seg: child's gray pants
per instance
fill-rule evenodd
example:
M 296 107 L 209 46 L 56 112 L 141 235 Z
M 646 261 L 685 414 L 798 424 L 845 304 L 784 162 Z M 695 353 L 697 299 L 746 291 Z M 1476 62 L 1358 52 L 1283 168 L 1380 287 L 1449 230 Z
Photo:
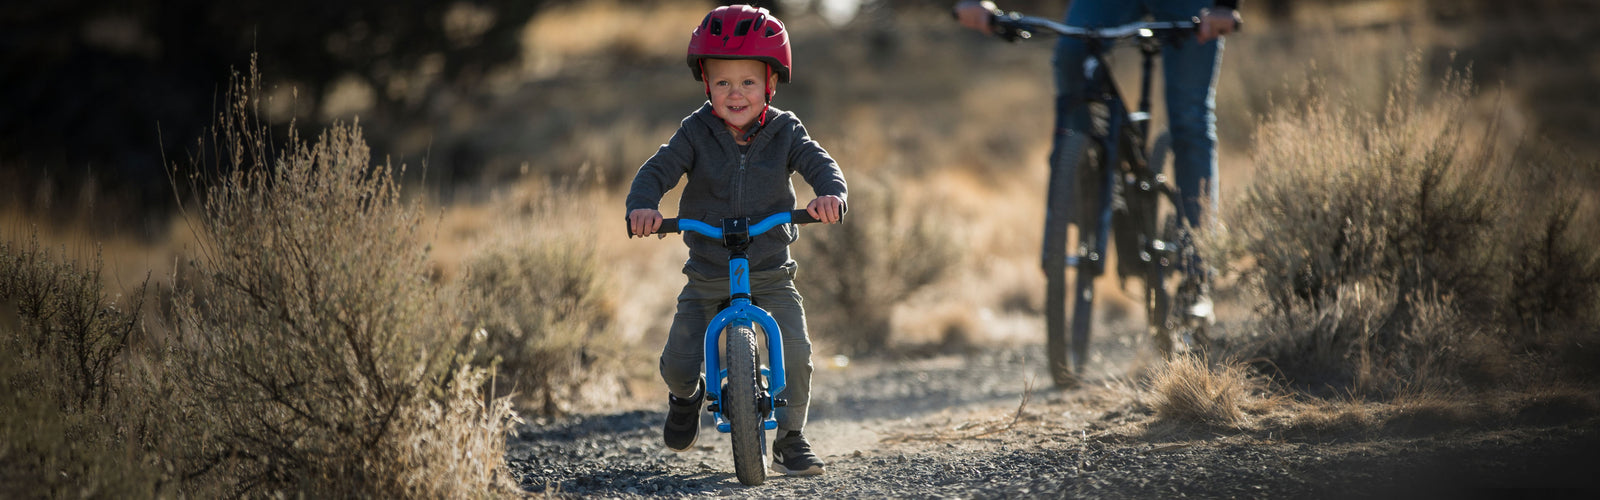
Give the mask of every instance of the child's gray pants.
M 775 410 L 779 430 L 801 430 L 806 423 L 813 366 L 810 359 L 812 347 L 807 334 L 802 299 L 793 282 L 797 267 L 793 260 L 778 269 L 751 272 L 751 292 L 757 305 L 771 314 L 782 331 L 786 389 L 775 397 L 788 399 L 788 405 Z M 708 278 L 685 268 L 688 281 L 678 298 L 677 310 L 660 361 L 661 374 L 671 392 L 682 397 L 692 396 L 702 373 L 705 330 L 729 294 L 728 278 Z M 761 364 L 766 364 L 763 351 Z

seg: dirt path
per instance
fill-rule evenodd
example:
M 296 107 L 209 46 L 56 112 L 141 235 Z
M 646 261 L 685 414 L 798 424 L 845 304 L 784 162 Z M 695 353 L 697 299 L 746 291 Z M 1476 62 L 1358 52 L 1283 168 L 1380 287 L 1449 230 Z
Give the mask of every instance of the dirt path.
M 1569 488 L 1563 494 L 1600 492 L 1600 421 L 1593 416 L 1501 428 L 1399 430 L 1369 437 L 1332 436 L 1310 440 L 1204 431 L 1147 437 L 1126 431 L 1154 419 L 1115 378 L 1103 378 L 1079 390 L 1049 390 L 1036 345 L 916 360 L 860 362 L 841 368 L 819 369 L 808 437 L 829 468 L 825 476 L 806 478 L 771 476 L 764 486 L 743 488 L 733 476 L 727 437 L 711 430 L 708 422 L 695 450 L 673 454 L 658 443 L 663 411 L 655 409 L 530 422 L 510 444 L 508 456 L 515 477 L 527 492 L 595 497 L 675 496 L 726 496 L 772 498 L 831 497 L 1059 497 L 1166 498 L 1433 497 L 1470 497 L 1495 493 L 1495 488 Z

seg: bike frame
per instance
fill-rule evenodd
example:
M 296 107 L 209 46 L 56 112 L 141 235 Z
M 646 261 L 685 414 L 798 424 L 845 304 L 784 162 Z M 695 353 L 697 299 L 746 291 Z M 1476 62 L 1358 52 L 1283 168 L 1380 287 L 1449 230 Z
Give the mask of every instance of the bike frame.
M 1083 69 L 1086 76 L 1084 105 L 1098 101 L 1108 107 L 1106 134 L 1090 133 L 1103 153 L 1100 164 L 1104 177 L 1100 185 L 1100 208 L 1093 216 L 1097 222 L 1095 249 L 1086 249 L 1086 255 L 1067 257 L 1067 265 L 1097 276 L 1104 271 L 1104 257 L 1109 240 L 1113 213 L 1112 197 L 1118 176 L 1129 173 L 1120 168 L 1124 131 L 1131 128 L 1139 147 L 1127 149 L 1137 156 L 1129 162 L 1139 180 L 1134 187 L 1142 191 L 1154 190 L 1170 199 L 1175 209 L 1181 212 L 1183 207 L 1176 188 L 1167 183 L 1163 172 L 1151 172 L 1144 146 L 1149 142 L 1150 101 L 1153 59 L 1161 51 L 1155 33 L 1195 29 L 1197 21 L 1139 22 L 1104 28 L 1075 27 L 1044 18 L 1013 13 L 996 16 L 992 23 L 999 37 L 1012 41 L 1031 38 L 1035 29 L 1085 40 L 1087 50 Z M 1130 112 L 1106 60 L 1106 54 L 1118 39 L 1139 38 L 1141 55 L 1141 76 L 1138 111 Z M 1172 242 L 1151 241 L 1143 251 L 1173 251 Z M 1087 267 L 1080 265 L 1084 256 L 1090 261 Z
M 1077 28 L 1039 19 L 1054 26 L 1062 36 L 1082 37 L 1086 42 L 1087 54 L 1083 68 L 1086 76 L 1084 104 L 1099 102 L 1107 107 L 1107 125 L 1105 134 L 1090 133 L 1103 153 L 1100 166 L 1103 177 L 1099 185 L 1099 205 L 1097 214 L 1086 214 L 1095 217 L 1095 247 L 1082 256 L 1069 256 L 1067 264 L 1089 274 L 1091 280 L 1105 272 L 1105 257 L 1111 234 L 1114 190 L 1120 176 L 1130 172 L 1140 179 L 1133 187 L 1141 191 L 1153 190 L 1171 199 L 1176 210 L 1183 211 L 1176 189 L 1167 182 L 1164 173 L 1151 171 L 1145 147 L 1149 142 L 1150 126 L 1150 99 L 1154 57 L 1160 52 L 1159 41 L 1155 39 L 1155 30 L 1185 29 L 1192 28 L 1194 24 L 1184 22 L 1138 23 L 1103 29 Z M 1141 57 L 1141 78 L 1137 113 L 1130 111 L 1106 59 L 1106 55 L 1118 38 L 1139 37 Z M 1147 241 L 1143 251 L 1147 259 L 1152 251 L 1171 251 L 1170 242 Z M 1132 133 L 1138 147 L 1123 148 L 1122 144 L 1126 133 Z M 1122 170 L 1124 149 L 1136 157 L 1126 159 L 1133 172 Z M 1080 265 L 1081 257 L 1088 257 L 1088 266 Z
M 1094 299 L 1093 284 L 1106 271 L 1108 250 L 1116 236 L 1121 274 L 1142 276 L 1146 285 L 1146 313 L 1152 332 L 1164 339 L 1172 324 L 1166 278 L 1180 250 L 1182 227 L 1171 219 L 1184 220 L 1178 188 L 1166 179 L 1164 159 L 1152 167 L 1150 159 L 1164 153 L 1161 139 L 1151 146 L 1150 99 L 1154 57 L 1161 52 L 1161 44 L 1191 31 L 1198 22 L 1139 22 L 1105 28 L 1083 28 L 1015 13 L 996 13 L 989 23 L 997 35 L 1009 41 L 1031 37 L 1035 31 L 1082 39 L 1085 46 L 1082 68 L 1061 68 L 1065 71 L 1083 70 L 1084 86 L 1082 100 L 1058 103 L 1060 117 L 1083 109 L 1091 123 L 1085 133 L 1058 142 L 1056 154 L 1083 155 L 1091 150 L 1098 155 L 1056 159 L 1051 176 L 1050 213 L 1063 215 L 1067 221 L 1051 221 L 1047 214 L 1043 261 L 1047 279 L 1047 353 L 1051 361 L 1051 372 L 1058 385 L 1072 386 L 1074 376 L 1062 368 L 1070 362 L 1073 373 L 1081 374 L 1086 361 Z M 1142 59 L 1138 111 L 1131 111 L 1107 62 L 1110 50 L 1122 39 L 1138 38 Z M 1076 269 L 1072 312 L 1070 344 L 1066 338 L 1064 306 L 1053 302 L 1067 297 L 1064 270 Z M 1066 249 L 1066 223 L 1078 226 L 1077 251 Z M 1161 200 L 1168 201 L 1174 213 L 1162 214 Z
M 767 366 L 760 370 L 766 381 L 762 399 L 768 403 L 762 405 L 764 430 L 776 430 L 775 408 L 785 406 L 785 400 L 774 397 L 786 388 L 781 330 L 772 315 L 752 302 L 748 256 L 744 251 L 751 239 L 781 225 L 791 223 L 815 222 L 804 210 L 797 210 L 770 215 L 751 226 L 747 217 L 722 219 L 722 228 L 692 219 L 665 219 L 659 233 L 686 231 L 721 240 L 730 250 L 729 271 L 730 305 L 717 313 L 709 323 L 704 336 L 704 362 L 708 397 L 713 403 L 708 409 L 713 413 L 718 432 L 731 433 L 731 425 L 716 402 L 721 401 L 721 382 L 729 375 L 721 366 L 721 333 L 731 326 L 759 326 L 767 343 Z

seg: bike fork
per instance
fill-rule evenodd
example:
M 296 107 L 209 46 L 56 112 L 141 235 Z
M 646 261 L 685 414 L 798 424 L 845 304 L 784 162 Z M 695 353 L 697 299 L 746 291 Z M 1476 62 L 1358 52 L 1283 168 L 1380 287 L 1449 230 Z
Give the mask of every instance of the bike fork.
M 786 406 L 787 400 L 773 397 L 786 388 L 781 331 L 770 314 L 751 302 L 748 259 L 739 252 L 730 259 L 730 288 L 732 300 L 729 307 L 721 311 L 712 319 L 705 333 L 704 351 L 707 398 L 712 402 L 706 409 L 713 413 L 718 432 L 731 433 L 731 425 L 724 415 L 720 403 L 722 396 L 722 383 L 730 375 L 721 366 L 721 335 L 729 327 L 755 327 L 765 334 L 768 356 L 767 365 L 760 368 L 760 375 L 766 382 L 758 391 L 760 399 L 758 403 L 764 430 L 776 430 L 775 408 Z

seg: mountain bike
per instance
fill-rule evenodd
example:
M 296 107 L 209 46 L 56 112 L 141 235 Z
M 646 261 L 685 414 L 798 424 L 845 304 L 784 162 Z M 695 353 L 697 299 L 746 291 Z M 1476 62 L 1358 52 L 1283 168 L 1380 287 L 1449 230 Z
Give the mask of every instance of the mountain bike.
M 704 372 L 706 383 L 707 410 L 713 414 L 717 431 L 730 434 L 737 479 L 744 485 L 762 485 L 766 476 L 767 441 L 765 431 L 776 429 L 775 409 L 787 405 L 787 399 L 775 397 L 785 389 L 785 372 L 781 331 L 772 316 L 752 302 L 747 249 L 753 238 L 767 231 L 788 223 L 803 224 L 820 222 L 804 210 L 794 210 L 757 218 L 724 218 L 718 227 L 696 219 L 665 218 L 656 233 L 663 234 L 687 231 L 720 240 L 730 252 L 729 269 L 730 294 L 726 306 L 713 317 L 704 334 Z M 759 345 L 756 326 L 764 333 L 767 365 L 758 365 Z
M 1203 343 L 1211 313 L 1197 310 L 1190 280 L 1176 287 L 1171 281 L 1180 277 L 1180 259 L 1196 263 L 1178 188 L 1168 178 L 1171 136 L 1163 130 L 1151 143 L 1150 101 L 1152 64 L 1163 43 L 1175 43 L 1194 34 L 1195 22 L 1140 22 L 1105 28 L 1074 27 L 1043 18 L 1012 13 L 993 15 L 991 25 L 997 35 L 1011 42 L 1041 33 L 1080 38 L 1086 42 L 1084 105 L 1088 108 L 1091 126 L 1087 133 L 1070 133 L 1057 148 L 1058 164 L 1052 166 L 1041 264 L 1047 276 L 1046 310 L 1047 354 L 1052 378 L 1058 387 L 1072 387 L 1082 373 L 1087 360 L 1095 298 L 1094 280 L 1107 271 L 1108 249 L 1115 248 L 1116 270 L 1124 285 L 1128 276 L 1143 280 L 1147 329 L 1163 358 L 1172 355 L 1175 334 L 1192 344 Z M 1119 42 L 1131 39 L 1137 42 L 1142 59 L 1138 109 L 1131 112 L 1108 66 L 1109 51 Z M 1075 270 L 1069 343 L 1066 313 L 1069 268 Z M 1076 253 L 1068 255 L 1069 224 L 1076 226 Z

